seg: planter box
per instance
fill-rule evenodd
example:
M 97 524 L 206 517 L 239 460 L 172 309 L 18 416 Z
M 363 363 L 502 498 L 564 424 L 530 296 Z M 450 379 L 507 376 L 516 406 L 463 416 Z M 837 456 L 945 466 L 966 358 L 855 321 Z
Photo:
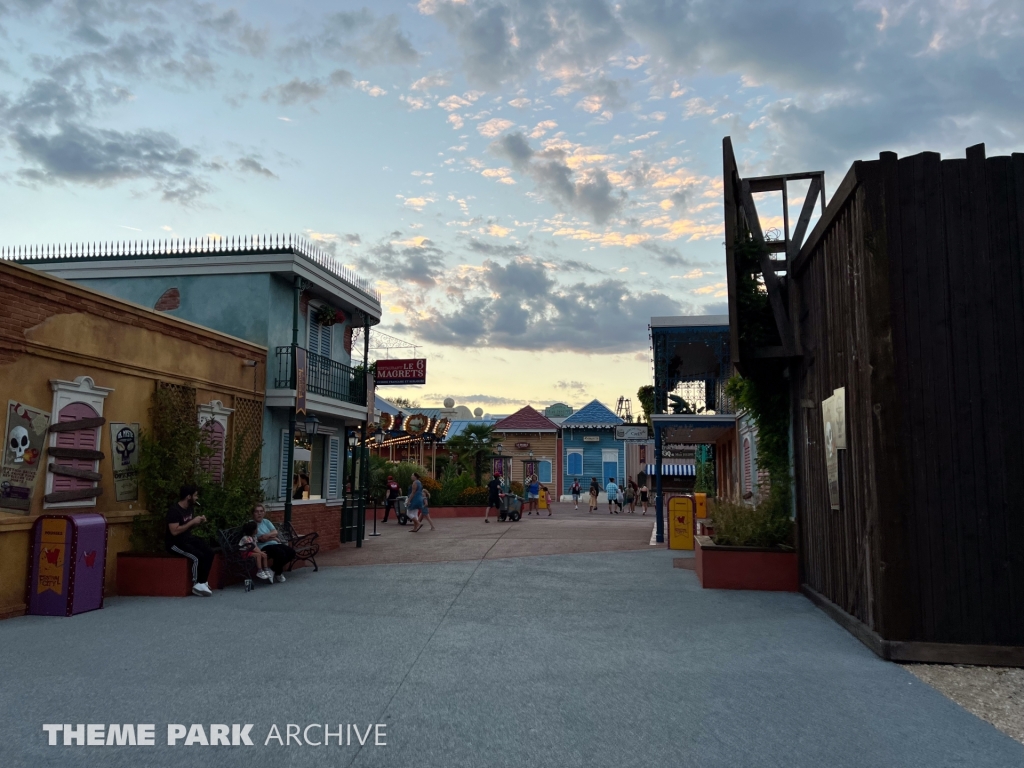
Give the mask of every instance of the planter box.
M 753 547 L 718 546 L 708 536 L 696 536 L 696 574 L 704 588 L 798 592 L 799 588 L 797 552 Z
M 150 596 L 183 597 L 192 595 L 191 562 L 186 558 L 168 553 L 144 554 L 128 552 L 120 552 L 117 557 L 117 567 L 116 582 L 117 594 L 121 596 Z M 209 585 L 212 589 L 219 589 L 224 586 L 222 577 L 223 561 L 220 553 L 216 553 L 210 574 Z

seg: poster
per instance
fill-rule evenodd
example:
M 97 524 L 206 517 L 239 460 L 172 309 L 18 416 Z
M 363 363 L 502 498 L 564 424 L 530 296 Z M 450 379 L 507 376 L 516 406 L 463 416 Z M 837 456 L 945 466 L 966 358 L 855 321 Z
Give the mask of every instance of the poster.
M 130 423 L 110 422 L 111 440 L 115 455 L 112 464 L 112 468 L 116 502 L 138 501 L 139 428 L 139 423 Z
M 834 394 L 822 401 L 822 406 L 824 433 L 824 443 L 830 502 L 831 509 L 840 510 L 838 455 L 839 447 L 837 441 L 839 434 L 838 415 L 836 405 L 836 395 Z
M 28 515 L 38 468 L 42 465 L 45 445 L 51 414 L 14 401 L 9 400 L 2 461 L 0 465 L 0 507 L 17 514 Z
M 49 590 L 59 595 L 63 594 L 64 590 L 63 578 L 67 543 L 68 523 L 63 519 L 43 519 L 40 541 L 39 563 L 37 583 L 37 593 L 42 593 Z

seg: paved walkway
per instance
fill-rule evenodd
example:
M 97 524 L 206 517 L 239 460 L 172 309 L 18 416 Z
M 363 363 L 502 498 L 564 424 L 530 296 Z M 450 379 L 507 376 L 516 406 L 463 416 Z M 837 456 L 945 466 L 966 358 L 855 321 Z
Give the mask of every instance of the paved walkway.
M 640 513 L 611 515 L 606 510 L 589 514 L 585 507 L 576 512 L 571 504 L 558 503 L 550 516 L 525 515 L 518 523 L 499 522 L 491 515 L 486 525 L 481 518 L 442 518 L 435 521 L 436 530 L 431 532 L 428 525 L 416 533 L 410 533 L 412 525 L 398 526 L 393 516 L 387 525 L 378 522 L 379 537 L 367 537 L 359 549 L 352 543 L 317 558 L 319 565 L 343 566 L 377 564 L 457 561 L 574 553 L 648 549 L 654 524 L 653 512 L 644 517 Z M 367 527 L 368 535 L 374 529 L 371 521 Z
M 305 569 L 283 585 L 265 586 L 247 594 L 235 587 L 208 598 L 114 598 L 104 610 L 66 619 L 26 617 L 0 622 L 0 643 L 5 659 L 0 695 L 0 765 L 9 768 L 53 766 L 392 766 L 396 768 L 591 767 L 810 768 L 831 767 L 1000 768 L 1024 765 L 1024 747 L 961 708 L 899 666 L 881 661 L 799 595 L 701 590 L 690 570 L 671 567 L 674 553 L 650 547 L 639 551 L 367 567 Z M 42 723 L 156 723 L 162 744 L 168 723 L 252 723 L 254 740 L 261 746 L 271 725 L 387 722 L 387 747 L 256 746 L 247 748 L 46 746 Z

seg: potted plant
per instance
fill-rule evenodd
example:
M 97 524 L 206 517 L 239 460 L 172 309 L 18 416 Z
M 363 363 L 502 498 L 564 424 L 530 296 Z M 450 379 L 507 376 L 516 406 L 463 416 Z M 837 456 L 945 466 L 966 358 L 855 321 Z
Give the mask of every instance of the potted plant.
M 323 326 L 332 326 L 339 322 L 343 322 L 346 318 L 344 312 L 335 309 L 327 305 L 321 305 L 316 310 L 314 314 L 314 318 L 316 322 Z

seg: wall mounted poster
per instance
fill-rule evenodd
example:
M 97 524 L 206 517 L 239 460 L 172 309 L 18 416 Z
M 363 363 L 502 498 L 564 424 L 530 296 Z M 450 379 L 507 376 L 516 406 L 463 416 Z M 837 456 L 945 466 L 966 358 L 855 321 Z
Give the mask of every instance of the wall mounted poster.
M 838 454 L 839 447 L 838 442 L 839 433 L 838 414 L 836 403 L 836 395 L 834 394 L 822 401 L 822 409 L 824 433 L 824 444 L 830 503 L 831 508 L 835 510 L 840 509 Z
M 36 474 L 43 461 L 46 438 L 51 414 L 11 400 L 8 405 L 4 445 L 0 467 L 0 507 L 18 514 L 28 515 L 30 509 L 32 492 L 35 486 Z
M 115 497 L 117 502 L 138 501 L 139 430 L 141 426 L 137 423 L 129 423 L 111 422 L 109 426 L 111 431 L 111 444 L 116 455 L 112 463 Z

